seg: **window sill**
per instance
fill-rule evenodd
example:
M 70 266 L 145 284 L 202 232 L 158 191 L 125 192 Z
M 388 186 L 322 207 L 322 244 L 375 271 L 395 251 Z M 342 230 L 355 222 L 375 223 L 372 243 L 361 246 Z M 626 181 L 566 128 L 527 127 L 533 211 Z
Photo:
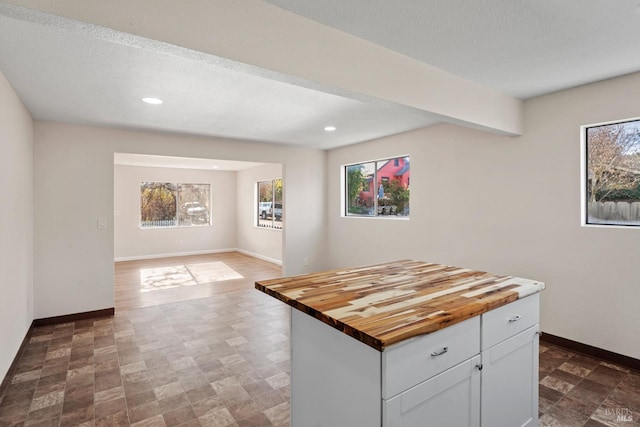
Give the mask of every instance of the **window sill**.
M 185 229 L 204 228 L 213 227 L 213 223 L 208 225 L 194 225 L 172 226 L 168 226 L 148 227 L 144 227 L 138 226 L 138 229 L 143 230 L 152 230 L 173 229 Z
M 375 216 L 357 215 L 343 215 L 340 217 L 344 218 L 369 219 L 380 220 L 403 221 L 409 221 L 410 217 L 406 216 L 384 215 Z
M 265 230 L 277 231 L 282 232 L 283 228 L 277 228 L 261 226 L 254 225 L 253 227 L 256 229 Z
M 609 224 L 587 223 L 583 223 L 582 222 L 581 227 L 588 228 L 595 228 L 618 229 L 623 229 L 627 230 L 632 229 L 640 229 L 640 224 L 627 224 L 629 225 L 621 224 Z

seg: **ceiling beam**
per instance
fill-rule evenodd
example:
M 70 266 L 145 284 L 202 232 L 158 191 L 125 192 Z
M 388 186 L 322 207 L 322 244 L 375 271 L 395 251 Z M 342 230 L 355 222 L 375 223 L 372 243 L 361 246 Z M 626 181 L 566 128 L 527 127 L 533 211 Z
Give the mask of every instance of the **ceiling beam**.
M 437 68 L 258 0 L 108 0 L 10 0 L 9 3 L 202 52 L 241 63 L 283 75 L 291 83 L 352 97 L 385 101 L 426 111 L 443 121 L 508 135 L 522 134 L 522 101 L 490 88 L 462 78 Z

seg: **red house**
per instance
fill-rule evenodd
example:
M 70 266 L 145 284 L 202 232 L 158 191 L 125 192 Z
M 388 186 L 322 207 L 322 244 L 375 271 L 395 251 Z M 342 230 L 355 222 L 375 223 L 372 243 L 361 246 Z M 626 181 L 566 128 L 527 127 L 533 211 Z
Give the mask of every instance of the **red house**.
M 401 157 L 378 163 L 378 169 L 376 173 L 376 182 L 374 187 L 373 182 L 373 176 L 369 176 L 365 185 L 366 189 L 360 192 L 359 198 L 361 205 L 372 206 L 374 197 L 383 198 L 386 196 L 383 183 L 398 180 L 405 188 L 409 188 L 410 182 L 410 163 L 408 157 Z

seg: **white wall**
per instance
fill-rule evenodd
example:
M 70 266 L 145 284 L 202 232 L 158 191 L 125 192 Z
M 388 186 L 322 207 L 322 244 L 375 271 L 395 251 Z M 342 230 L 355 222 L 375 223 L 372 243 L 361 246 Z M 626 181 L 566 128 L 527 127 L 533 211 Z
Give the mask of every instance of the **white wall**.
M 114 201 L 113 156 L 115 152 L 230 160 L 239 160 L 269 163 L 282 163 L 286 172 L 284 197 L 287 202 L 287 216 L 286 229 L 282 233 L 284 240 L 283 270 L 285 274 L 300 274 L 308 269 L 321 270 L 325 268 L 326 238 L 326 210 L 324 205 L 318 202 L 318 195 L 324 195 L 326 190 L 326 155 L 324 151 L 221 138 L 211 138 L 147 132 L 139 132 L 37 121 L 35 125 L 35 197 L 37 209 L 35 221 L 35 273 L 34 281 L 35 317 L 40 318 L 96 310 L 113 307 L 113 280 L 114 238 L 113 223 Z M 108 217 L 108 229 L 97 229 L 98 217 Z M 304 257 L 310 260 L 309 268 L 302 265 Z M 307 209 L 313 203 L 315 210 Z
M 640 229 L 585 228 L 580 226 L 580 125 L 640 116 L 637 100 L 640 96 L 640 73 L 528 100 L 525 104 L 525 134 L 520 137 L 502 137 L 450 125 L 441 125 L 375 141 L 330 151 L 327 160 L 328 183 L 329 267 L 334 267 L 405 258 L 424 260 L 537 279 L 546 282 L 547 288 L 541 295 L 541 328 L 548 333 L 640 359 L 640 342 L 637 338 L 640 327 Z M 344 218 L 340 216 L 340 168 L 342 164 L 398 155 L 411 155 L 411 216 L 409 221 L 377 219 Z
M 283 230 L 256 227 L 257 213 L 255 206 L 257 198 L 256 182 L 261 181 L 283 178 L 282 164 L 268 164 L 263 166 L 237 171 L 237 202 L 238 206 L 237 213 L 237 248 L 246 253 L 274 262 L 282 262 L 283 256 L 282 252 Z M 286 200 L 284 199 L 283 228 L 287 225 L 287 209 Z M 283 181 L 283 186 L 286 190 L 288 183 Z
M 236 247 L 236 172 L 169 168 L 114 165 L 114 256 L 116 260 L 135 259 L 164 256 L 192 254 L 231 250 Z M 212 201 L 211 210 L 212 226 L 140 229 L 139 225 L 140 221 L 140 184 L 147 181 L 210 184 Z
M 5 376 L 31 324 L 33 317 L 33 222 L 34 215 L 33 188 L 33 120 L 2 73 L 0 71 L 0 147 L 2 151 L 0 158 L 0 182 L 4 188 L 0 212 L 0 379 Z

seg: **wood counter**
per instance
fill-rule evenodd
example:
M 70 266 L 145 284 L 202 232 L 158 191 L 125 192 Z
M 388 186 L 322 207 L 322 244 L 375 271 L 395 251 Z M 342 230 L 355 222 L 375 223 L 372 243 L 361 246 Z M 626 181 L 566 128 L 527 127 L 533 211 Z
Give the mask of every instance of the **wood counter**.
M 410 260 L 403 260 L 362 267 L 335 270 L 311 274 L 260 281 L 255 284 L 256 288 L 380 351 L 403 340 L 430 333 L 479 315 L 544 289 L 544 282 L 508 276 L 502 276 L 468 269 Z

